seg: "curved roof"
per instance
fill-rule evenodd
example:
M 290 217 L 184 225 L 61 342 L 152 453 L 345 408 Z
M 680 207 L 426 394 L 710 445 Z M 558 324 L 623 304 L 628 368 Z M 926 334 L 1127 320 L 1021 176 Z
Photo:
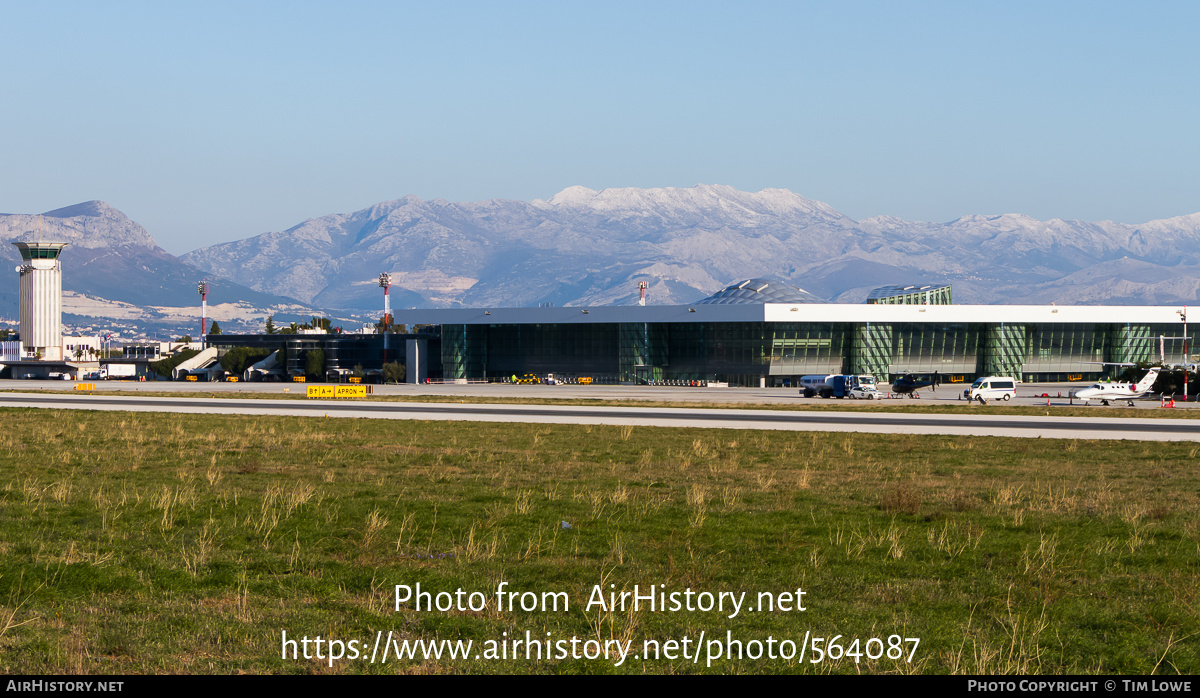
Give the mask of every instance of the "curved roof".
M 759 277 L 745 280 L 731 285 L 707 298 L 696 302 L 698 304 L 754 304 L 777 303 L 785 304 L 808 303 L 822 303 L 826 301 L 785 281 L 768 277 Z

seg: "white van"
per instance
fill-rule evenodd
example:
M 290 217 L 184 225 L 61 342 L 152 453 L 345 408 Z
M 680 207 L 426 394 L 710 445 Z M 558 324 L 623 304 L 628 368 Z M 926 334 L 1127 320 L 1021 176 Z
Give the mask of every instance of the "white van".
M 964 390 L 964 396 L 970 401 L 978 399 L 982 401 L 994 399 L 1001 399 L 1007 402 L 1015 396 L 1015 382 L 1013 378 L 989 376 L 977 379 L 968 389 Z

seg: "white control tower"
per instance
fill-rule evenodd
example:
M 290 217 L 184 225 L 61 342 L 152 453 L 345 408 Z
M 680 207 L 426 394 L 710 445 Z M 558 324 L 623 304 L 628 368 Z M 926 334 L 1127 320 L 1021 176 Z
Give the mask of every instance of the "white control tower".
M 20 336 L 26 353 L 39 353 L 43 360 L 63 361 L 62 320 L 62 283 L 61 268 L 58 258 L 61 251 L 68 243 L 41 242 L 14 242 L 22 257 L 22 265 L 17 268 L 20 278 Z

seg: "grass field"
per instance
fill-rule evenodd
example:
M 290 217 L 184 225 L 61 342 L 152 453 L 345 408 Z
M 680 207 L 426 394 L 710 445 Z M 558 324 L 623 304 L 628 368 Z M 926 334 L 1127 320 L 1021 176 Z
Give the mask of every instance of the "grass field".
M 0 670 L 9 673 L 643 673 L 1199 673 L 1200 666 L 1200 447 L 1189 443 L 1112 442 L 367 420 L 158 415 L 5 409 L 0 445 Z M 699 605 L 706 597 L 684 592 L 747 594 L 741 612 L 587 607 L 596 594 L 634 590 L 652 586 Z M 471 641 L 468 658 L 369 660 L 379 632 L 393 641 Z M 498 609 L 496 591 L 503 582 L 507 592 L 565 594 L 566 609 Z M 461 588 L 465 610 L 417 610 L 411 600 L 397 608 L 395 587 L 419 584 L 434 604 Z M 317 659 L 315 641 L 304 659 L 304 637 L 343 642 L 339 660 Z M 526 658 L 525 635 L 556 644 L 541 659 Z M 626 660 L 573 656 L 617 646 L 630 648 Z M 799 610 L 751 611 L 762 595 Z M 283 659 L 285 632 L 300 657 Z M 730 639 L 741 643 L 742 657 L 728 658 Z

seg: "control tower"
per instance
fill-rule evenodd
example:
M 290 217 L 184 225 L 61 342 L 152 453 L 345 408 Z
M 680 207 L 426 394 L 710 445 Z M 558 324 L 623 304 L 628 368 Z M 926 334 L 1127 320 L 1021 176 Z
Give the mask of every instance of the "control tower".
M 68 243 L 44 242 L 13 242 L 21 253 L 22 265 L 16 268 L 20 276 L 20 336 L 26 353 L 38 352 L 43 360 L 63 361 L 62 320 L 62 280 L 59 254 Z

